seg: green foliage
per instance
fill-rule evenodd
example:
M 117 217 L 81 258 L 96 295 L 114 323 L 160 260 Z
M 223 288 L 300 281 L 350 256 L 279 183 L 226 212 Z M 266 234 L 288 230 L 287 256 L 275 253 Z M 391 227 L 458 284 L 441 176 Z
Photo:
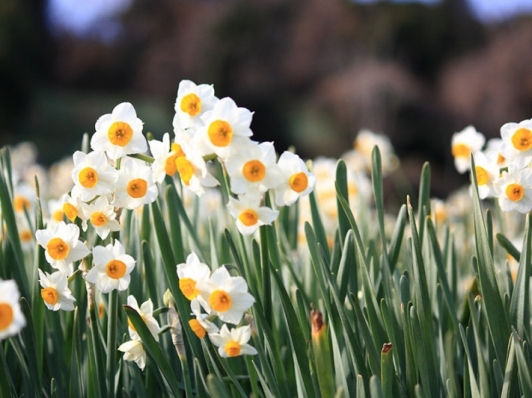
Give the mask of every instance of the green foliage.
M 516 397 L 532 395 L 531 351 L 528 339 L 532 332 L 530 322 L 530 267 L 532 248 L 531 217 L 527 215 L 524 242 L 520 253 L 501 233 L 493 244 L 493 233 L 499 227 L 484 216 L 477 190 L 473 190 L 474 251 L 466 253 L 451 231 L 431 218 L 428 165 L 424 166 L 417 215 L 407 199 L 392 227 L 386 225 L 379 151 L 374 150 L 372 179 L 375 203 L 359 210 L 368 213 L 374 227 L 361 229 L 347 197 L 346 164 L 341 160 L 337 167 L 338 230 L 333 240 L 327 236 L 316 195 L 311 194 L 309 220 L 304 227 L 306 245 L 295 248 L 285 237 L 298 236 L 297 222 L 279 220 L 275 226 L 263 226 L 257 238 L 243 237 L 233 227 L 226 230 L 198 225 L 199 219 L 187 209 L 174 182 L 167 182 L 162 199 L 144 208 L 141 216 L 130 212 L 120 238 L 126 243 L 126 253 L 137 253 L 138 266 L 132 274 L 130 289 L 137 295 L 162 304 L 165 291 L 170 290 L 174 307 L 156 311 L 159 322 L 165 324 L 162 314 L 176 312 L 156 341 L 139 314 L 131 306 L 124 306 L 125 295 L 116 291 L 98 300 L 108 309 L 103 317 L 87 298 L 83 282 L 75 279 L 70 286 L 78 299 L 75 312 L 54 312 L 45 310 L 36 285 L 36 267 L 45 267 L 41 247 L 34 264 L 23 264 L 29 256 L 21 249 L 12 208 L 8 152 L 1 153 L 0 196 L 2 204 L 2 222 L 7 231 L 0 243 L 0 275 L 17 281 L 22 294 L 21 306 L 28 323 L 19 336 L 4 339 L 0 356 L 0 396 L 123 396 L 171 396 L 340 397 L 427 397 Z M 233 274 L 244 276 L 256 301 L 247 319 L 253 331 L 251 343 L 258 355 L 223 359 L 209 339 L 199 340 L 189 327 L 190 306 L 180 289 L 175 267 L 192 251 L 211 264 L 227 264 Z M 123 360 L 118 348 L 130 319 L 141 338 L 148 357 L 145 371 L 140 371 L 134 363 Z M 521 263 L 514 283 L 495 261 L 506 250 Z M 323 316 L 323 334 L 311 333 L 310 307 Z M 42 216 L 37 210 L 35 225 L 42 225 Z M 471 289 L 464 291 L 461 286 L 469 278 Z

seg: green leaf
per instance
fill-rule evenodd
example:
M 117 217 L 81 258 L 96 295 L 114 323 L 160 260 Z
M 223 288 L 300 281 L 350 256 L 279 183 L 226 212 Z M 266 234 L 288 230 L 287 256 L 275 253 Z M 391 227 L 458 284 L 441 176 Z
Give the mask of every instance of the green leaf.
M 506 342 L 510 334 L 510 329 L 497 281 L 496 271 L 482 214 L 478 190 L 473 156 L 471 156 L 471 178 L 473 187 L 472 192 L 475 233 L 476 249 L 478 261 L 478 269 L 479 283 L 485 305 L 486 312 L 490 334 L 495 350 L 497 359 L 501 364 L 505 363 Z
M 512 242 L 502 234 L 497 232 L 496 237 L 496 238 L 500 245 L 519 263 L 521 254 L 518 249 L 514 246 Z M 527 219 L 528 221 L 528 216 Z
M 429 162 L 425 162 L 422 169 L 421 174 L 419 192 L 418 215 L 419 235 L 419 239 L 422 243 L 424 235 L 424 219 L 431 214 L 430 197 L 431 173 Z
M 328 244 L 327 237 L 325 231 L 318 208 L 316 196 L 314 191 L 309 194 L 309 198 L 311 211 L 312 225 L 313 225 L 317 240 L 321 245 L 328 262 L 330 261 L 330 252 Z
M 213 398 L 230 398 L 224 385 L 215 375 L 211 374 L 207 375 L 207 387 L 209 391 L 209 395 Z
M 348 187 L 347 168 L 344 159 L 339 159 L 337 163 L 336 170 L 336 188 L 338 192 L 340 192 L 342 197 L 347 201 L 349 197 L 348 192 Z M 339 203 L 338 194 L 337 197 L 338 220 L 341 239 L 344 240 L 348 231 L 350 228 L 350 224 L 347 215 L 340 202 Z
M 512 334 L 514 341 L 514 346 L 516 354 L 518 369 L 518 374 L 522 392 L 524 397 L 532 397 L 532 380 L 530 366 L 530 359 L 525 358 L 524 349 L 525 342 L 522 342 L 517 332 L 515 330 Z
M 383 251 L 384 256 L 388 257 L 387 243 L 384 224 L 385 211 L 384 208 L 384 196 L 383 191 L 381 155 L 378 146 L 374 146 L 372 153 L 372 167 L 371 172 L 373 189 L 375 201 L 375 205 Z

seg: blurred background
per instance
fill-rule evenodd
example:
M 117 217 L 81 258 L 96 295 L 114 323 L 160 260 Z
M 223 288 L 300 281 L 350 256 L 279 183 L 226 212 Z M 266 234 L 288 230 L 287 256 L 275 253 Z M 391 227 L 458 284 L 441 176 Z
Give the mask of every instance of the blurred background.
M 400 159 L 405 176 L 415 184 L 424 161 L 431 161 L 434 196 L 443 196 L 468 180 L 456 172 L 450 153 L 451 135 L 471 124 L 489 138 L 498 136 L 501 124 L 532 118 L 532 0 L 427 0 L 423 1 L 287 0 L 0 0 L 0 147 L 31 139 L 38 146 L 40 163 L 48 165 L 80 148 L 83 132 L 93 133 L 96 119 L 122 101 L 132 102 L 148 130 L 158 138 L 172 130 L 173 107 L 179 82 L 184 79 L 213 84 L 218 97 L 231 96 L 237 104 L 255 112 L 252 127 L 256 141 L 274 141 L 279 153 L 292 144 L 303 158 L 321 156 L 338 157 L 350 148 L 358 131 L 363 128 L 388 135 Z

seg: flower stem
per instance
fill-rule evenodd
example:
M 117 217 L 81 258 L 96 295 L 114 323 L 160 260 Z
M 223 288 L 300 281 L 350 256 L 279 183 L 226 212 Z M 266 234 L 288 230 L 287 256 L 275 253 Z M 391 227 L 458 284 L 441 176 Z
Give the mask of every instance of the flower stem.
M 107 370 L 108 392 L 108 397 L 114 396 L 116 368 L 117 334 L 118 302 L 118 290 L 114 290 L 109 293 L 108 314 L 109 315 L 107 333 L 107 361 L 106 365 Z

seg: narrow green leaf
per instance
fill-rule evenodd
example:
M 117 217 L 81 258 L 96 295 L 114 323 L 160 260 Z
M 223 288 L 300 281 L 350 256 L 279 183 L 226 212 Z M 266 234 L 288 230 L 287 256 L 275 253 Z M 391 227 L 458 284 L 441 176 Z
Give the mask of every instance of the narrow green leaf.
M 518 389 L 517 382 L 518 365 L 516 358 L 516 351 L 514 345 L 514 339 L 512 334 L 508 346 L 508 351 L 505 370 L 503 386 L 502 390 L 501 397 L 515 397 Z
M 376 375 L 372 375 L 370 379 L 370 394 L 371 398 L 384 398 L 385 396 L 383 392 L 380 380 Z
M 473 361 L 469 347 L 466 335 L 462 325 L 460 323 L 459 327 L 460 333 L 465 351 L 468 364 L 468 371 L 470 386 L 471 396 L 474 398 L 481 398 L 480 392 L 476 378 L 473 365 Z
M 284 311 L 284 316 L 289 330 L 288 337 L 292 344 L 294 353 L 297 359 L 297 364 L 301 371 L 301 375 L 304 385 L 307 394 L 312 395 L 312 381 L 310 375 L 310 369 L 308 365 L 308 358 L 306 353 L 307 349 L 305 342 L 305 338 L 299 324 L 297 315 L 283 284 L 281 277 L 276 271 L 272 269 L 271 274 L 276 284 Z
M 490 335 L 495 348 L 497 360 L 501 363 L 505 363 L 506 342 L 510 334 L 510 329 L 497 281 L 496 271 L 488 240 L 487 232 L 482 215 L 475 170 L 475 166 L 473 156 L 471 156 L 471 174 L 473 203 L 476 249 L 478 261 L 478 271 L 480 288 L 484 299 Z
M 21 337 L 23 338 L 25 355 L 27 355 L 28 367 L 31 377 L 29 381 L 36 392 L 42 390 L 42 374 L 39 373 L 35 335 L 32 313 L 28 301 L 23 296 L 20 300 L 21 309 L 26 319 L 26 327 L 22 330 Z
M 342 197 L 347 201 L 349 197 L 348 192 L 348 187 L 347 168 L 344 159 L 339 159 L 336 166 L 336 189 L 340 192 Z M 342 240 L 344 240 L 348 231 L 350 228 L 350 224 L 346 213 L 338 199 L 338 194 L 337 196 L 337 200 L 338 218 L 340 235 Z
M 312 225 L 313 225 L 317 240 L 321 245 L 324 251 L 326 257 L 329 262 L 330 260 L 330 252 L 328 244 L 327 237 L 325 231 L 318 208 L 315 192 L 311 192 L 309 195 L 310 206 L 311 210 Z
M 381 351 L 381 383 L 384 397 L 392 397 L 393 384 L 394 380 L 394 372 L 393 355 L 391 352 L 393 348 L 392 343 L 385 343 Z
M 382 168 L 380 151 L 378 146 L 374 146 L 372 153 L 372 166 L 371 173 L 375 204 L 379 227 L 380 234 L 383 250 L 383 254 L 388 257 L 387 239 L 386 238 L 384 223 L 385 212 L 384 207 L 384 202 Z
M 515 283 L 511 299 L 509 318 L 510 322 L 517 330 L 520 335 L 525 335 L 525 330 L 529 330 L 530 318 L 530 285 L 532 254 L 532 235 L 530 231 L 532 217 L 528 214 L 526 218 L 525 231 L 518 272 Z
M 431 214 L 430 197 L 431 173 L 429 162 L 425 162 L 421 172 L 419 192 L 418 215 L 419 235 L 419 239 L 422 243 L 424 235 L 424 219 Z
M 515 330 L 512 334 L 514 341 L 514 347 L 515 349 L 518 368 L 518 374 L 522 393 L 524 397 L 532 397 L 532 381 L 530 365 L 530 360 L 525 358 L 524 350 L 522 345 L 524 344 L 516 331 Z
M 165 195 L 168 212 L 168 223 L 170 227 L 170 238 L 172 245 L 172 249 L 177 263 L 184 263 L 186 258 L 183 246 L 183 237 L 181 228 L 179 204 L 181 200 L 176 190 L 174 185 L 171 185 L 166 188 Z M 202 253 L 199 250 L 197 254 L 202 256 L 202 258 L 206 260 Z M 197 234 L 196 230 L 194 230 L 194 234 Z
M 83 379 L 83 375 L 81 367 L 81 348 L 79 332 L 78 325 L 79 311 L 79 307 L 76 307 L 74 311 L 74 317 L 72 335 L 72 352 L 70 366 L 70 375 L 69 392 L 69 396 L 74 397 L 80 397 L 84 396 L 82 391 Z
M 210 396 L 213 398 L 230 398 L 230 397 L 224 385 L 215 375 L 211 374 L 210 374 L 208 375 L 207 376 L 207 387 L 209 391 Z
M 390 271 L 392 274 L 396 267 L 400 252 L 404 235 L 404 232 L 407 221 L 407 215 L 406 206 L 402 205 L 398 214 L 394 232 L 393 232 L 389 247 L 389 259 Z
M 520 259 L 521 254 L 518 249 L 514 246 L 512 242 L 502 234 L 497 232 L 496 237 L 496 238 L 499 243 L 508 253 L 510 255 L 519 263 Z

